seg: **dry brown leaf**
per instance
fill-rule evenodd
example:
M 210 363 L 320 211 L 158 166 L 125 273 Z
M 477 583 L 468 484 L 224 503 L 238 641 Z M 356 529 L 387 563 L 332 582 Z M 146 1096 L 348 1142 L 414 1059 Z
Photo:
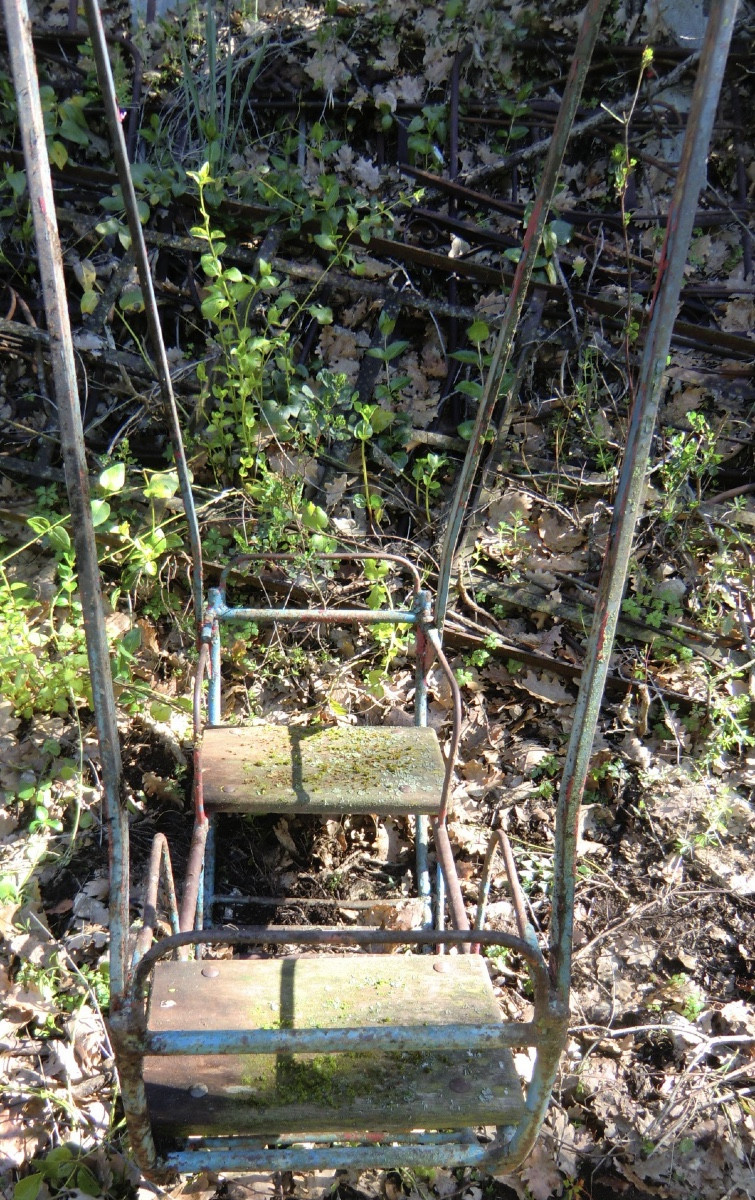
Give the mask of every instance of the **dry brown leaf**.
M 297 856 L 298 853 L 296 845 L 289 831 L 288 821 L 282 817 L 273 828 L 273 831 L 280 844 L 292 855 Z
M 559 518 L 557 514 L 551 511 L 547 511 L 540 515 L 537 522 L 537 528 L 540 537 L 549 550 L 559 553 L 568 553 L 584 543 L 586 539 L 582 530 Z
M 0 1174 L 4 1173 L 22 1165 L 32 1151 L 35 1140 L 24 1127 L 23 1122 L 18 1114 L 8 1110 L 0 1111 Z
M 570 691 L 553 676 L 546 673 L 537 676 L 533 671 L 527 671 L 525 676 L 515 676 L 515 682 L 536 698 L 552 704 L 574 704 L 574 697 Z
M 537 1142 L 520 1173 L 527 1185 L 534 1200 L 549 1200 L 550 1196 L 560 1195 L 563 1187 L 562 1177 L 556 1166 L 554 1155 L 551 1150 L 547 1149 L 542 1140 Z

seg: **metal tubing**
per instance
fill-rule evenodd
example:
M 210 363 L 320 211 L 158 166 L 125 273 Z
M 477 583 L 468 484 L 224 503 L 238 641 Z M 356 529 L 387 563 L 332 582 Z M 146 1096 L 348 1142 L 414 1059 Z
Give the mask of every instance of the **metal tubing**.
M 146 1171 L 157 1165 L 157 1153 L 153 1137 L 143 1073 L 143 1055 L 140 1047 L 132 1048 L 127 1009 L 110 1016 L 108 1026 L 116 1057 L 122 1102 L 127 1123 L 131 1147 L 138 1162 Z
M 180 911 L 180 924 L 182 934 L 194 929 L 205 847 L 208 831 L 208 822 L 206 817 L 204 821 L 195 821 L 186 870 L 183 895 Z
M 421 579 L 416 566 L 408 559 L 403 556 L 379 551 L 358 553 L 349 551 L 345 552 L 322 553 L 314 556 L 314 561 L 355 561 L 364 562 L 367 558 L 397 563 L 411 575 L 415 596 L 421 587 Z M 222 569 L 219 581 L 219 590 L 224 591 L 230 573 L 239 569 L 240 565 L 257 561 L 302 563 L 302 556 L 291 553 L 260 552 L 241 555 L 234 559 Z
M 435 627 L 427 627 L 424 632 L 437 658 L 439 665 L 449 684 L 452 696 L 452 737 L 446 761 L 446 771 L 437 820 L 441 823 L 445 823 L 451 796 L 455 763 L 461 736 L 461 727 L 463 712 L 461 692 L 457 679 L 443 651 L 439 633 Z
M 429 595 L 425 592 L 420 592 L 423 602 L 422 610 L 417 605 L 418 621 L 414 628 L 415 671 L 414 724 L 418 727 L 426 727 L 428 717 L 427 672 L 426 661 L 429 648 L 423 625 L 427 626 L 432 620 L 432 611 Z M 432 896 L 429 862 L 429 837 L 430 825 L 428 817 L 418 813 L 415 817 L 415 853 L 418 895 L 423 904 L 422 917 L 422 927 L 431 928 L 433 923 Z
M 127 934 L 129 923 L 128 883 L 129 875 L 128 831 L 125 807 L 121 803 L 122 767 L 103 601 L 91 509 L 85 451 L 68 306 L 28 10 L 26 0 L 3 0 L 9 51 L 16 94 L 45 309 L 76 560 L 77 571 L 99 745 L 110 862 L 110 957 L 111 1003 L 117 1009 L 123 996 L 127 969 Z
M 444 1142 L 437 1145 L 397 1144 L 339 1147 L 294 1147 L 287 1149 L 256 1150 L 247 1148 L 235 1150 L 231 1140 L 225 1149 L 210 1151 L 181 1151 L 167 1154 L 159 1159 L 160 1165 L 166 1169 L 193 1174 L 204 1170 L 225 1172 L 232 1171 L 260 1171 L 269 1172 L 325 1169 L 336 1170 L 354 1167 L 362 1169 L 379 1168 L 453 1168 L 463 1166 L 478 1166 L 486 1163 L 488 1151 L 485 1146 Z
M 472 941 L 485 945 L 502 945 L 518 953 L 526 962 L 531 973 L 535 995 L 535 1020 L 547 1024 L 559 1018 L 562 1008 L 554 1004 L 548 977 L 540 952 L 518 937 L 505 931 L 479 931 L 387 930 L 371 928 L 276 926 L 240 926 L 232 929 L 211 928 L 196 932 L 188 931 L 162 939 L 144 955 L 133 974 L 130 984 L 133 997 L 139 999 L 154 964 L 174 951 L 200 942 L 206 945 L 297 945 L 312 946 L 335 945 L 356 947 L 372 945 L 429 945 L 462 946 Z
M 165 835 L 159 833 L 154 836 L 151 851 L 143 909 L 142 926 L 137 938 L 132 961 L 134 965 L 152 945 L 157 917 L 157 908 L 160 880 L 164 878 L 167 897 L 170 923 L 173 934 L 180 933 L 180 927 L 176 895 L 169 847 Z
M 643 502 L 645 478 L 673 326 L 699 194 L 705 181 L 708 148 L 737 8 L 737 0 L 712 0 L 698 74 L 696 79 L 674 191 L 669 210 L 666 239 L 661 258 L 654 300 L 627 437 L 625 453 L 614 505 L 614 512 L 602 569 L 558 802 L 554 862 L 554 895 L 550 937 L 552 978 L 562 1003 L 568 1002 L 573 917 L 578 816 L 625 583 L 635 527 Z
M 250 1031 L 203 1029 L 157 1032 L 147 1032 L 143 1041 L 144 1053 L 174 1056 L 320 1053 L 324 1054 L 361 1051 L 367 1052 L 452 1051 L 485 1051 L 495 1053 L 496 1048 L 534 1045 L 542 1032 L 535 1023 L 506 1023 L 475 1026 L 441 1025 L 345 1028 L 283 1029 L 261 1029 Z
M 478 908 L 474 928 L 480 929 L 484 928 L 485 912 L 489 892 L 492 867 L 496 852 L 500 851 L 503 858 L 518 930 L 519 936 L 528 942 L 532 941 L 536 944 L 534 930 L 526 915 L 524 896 L 522 892 L 510 843 L 504 830 L 500 829 L 492 832 L 489 839 L 481 875 L 478 899 Z
M 216 841 L 216 828 L 214 814 L 208 818 L 208 829 L 205 849 L 203 886 L 204 890 L 204 912 L 207 920 L 211 926 L 214 918 L 214 905 L 223 900 L 222 896 L 216 896 L 215 889 Z
M 511 354 L 514 338 L 543 234 L 566 146 L 577 109 L 607 0 L 588 0 L 557 119 L 550 142 L 538 191 L 523 240 L 522 249 L 486 379 L 474 428 L 459 478 L 446 529 L 441 555 L 436 603 L 436 621 L 441 632 L 445 619 L 453 560 L 487 432 L 499 394 L 504 374 Z
M 438 814 L 432 818 L 437 858 L 442 870 L 453 924 L 457 930 L 469 930 L 469 923 L 446 826 L 447 814 L 451 793 L 455 763 L 461 735 L 462 703 L 460 687 L 443 651 L 437 628 L 426 625 L 423 630 L 429 646 L 438 660 L 439 665 L 451 688 L 453 717 L 451 743 L 446 757 L 445 774 Z M 463 943 L 461 953 L 469 953 L 470 947 Z
M 410 610 L 333 609 L 255 608 L 230 607 L 216 604 L 215 589 L 208 589 L 212 615 L 219 621 L 229 621 L 234 620 L 267 623 L 278 622 L 288 624 L 303 622 L 330 624 L 350 623 L 371 624 L 385 623 L 414 625 L 417 621 L 417 614 Z
M 192 787 L 195 824 L 200 826 L 207 821 L 204 805 L 202 755 L 202 685 L 211 655 L 211 648 L 203 640 L 200 644 L 193 690 L 193 778 Z M 209 686 L 212 688 L 212 678 Z
M 389 1143 L 397 1145 L 453 1145 L 461 1143 L 473 1145 L 478 1143 L 473 1129 L 467 1128 L 448 1133 L 425 1133 L 421 1132 L 403 1133 L 392 1131 L 369 1131 L 356 1132 L 352 1130 L 299 1132 L 295 1134 L 271 1135 L 266 1137 L 233 1136 L 231 1143 L 234 1148 L 264 1149 L 276 1146 L 287 1148 L 294 1144 L 317 1142 L 332 1144 L 343 1142 L 370 1143 Z M 187 1138 L 193 1150 L 200 1152 L 228 1146 L 230 1139 L 219 1137 Z
M 198 524 L 171 377 L 162 332 L 143 230 L 141 225 L 107 47 L 104 29 L 97 0 L 84 0 L 84 4 L 99 84 L 111 137 L 117 173 L 120 182 L 153 351 L 155 369 L 168 422 L 182 498 L 187 521 L 192 562 L 192 591 L 197 628 L 201 620 L 203 603 L 202 558 Z
M 497 1172 L 513 1170 L 525 1159 L 533 1147 L 550 1103 L 568 1023 L 566 1019 L 549 1033 L 546 1046 L 542 1037 L 538 1044 L 532 1078 L 527 1087 L 526 1105 L 527 1117 L 516 1126 L 512 1135 L 496 1149 L 490 1150 L 488 1170 Z
M 210 641 L 211 649 L 211 669 L 208 693 L 208 720 L 211 727 L 221 724 L 222 704 L 221 646 L 219 622 L 213 619 L 211 627 Z
M 433 817 L 433 831 L 438 863 L 442 871 L 451 916 L 455 930 L 469 931 L 469 923 L 451 848 L 446 824 Z M 465 941 L 460 948 L 461 953 L 469 953 L 471 948 Z

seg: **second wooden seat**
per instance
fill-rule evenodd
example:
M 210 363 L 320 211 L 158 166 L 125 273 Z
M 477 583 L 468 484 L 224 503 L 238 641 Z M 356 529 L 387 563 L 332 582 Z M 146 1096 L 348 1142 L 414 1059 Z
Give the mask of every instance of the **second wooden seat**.
M 202 744 L 202 768 L 205 811 L 209 812 L 278 813 L 389 813 L 393 815 L 437 812 L 446 773 L 435 730 L 417 727 L 320 727 L 261 725 L 247 727 L 218 726 L 205 728 Z

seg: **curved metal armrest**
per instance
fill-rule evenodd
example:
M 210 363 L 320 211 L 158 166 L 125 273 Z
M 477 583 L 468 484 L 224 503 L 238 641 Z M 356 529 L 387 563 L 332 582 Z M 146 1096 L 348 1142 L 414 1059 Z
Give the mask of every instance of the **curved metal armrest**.
M 421 579 L 418 569 L 410 560 L 403 556 L 379 551 L 374 551 L 359 553 L 349 551 L 345 552 L 329 552 L 319 553 L 313 556 L 316 562 L 355 561 L 364 562 L 367 558 L 397 563 L 410 574 L 413 584 L 413 591 L 415 595 L 421 590 Z M 241 565 L 257 561 L 278 562 L 300 562 L 303 556 L 291 553 L 254 552 L 238 556 L 225 566 L 221 573 L 218 585 L 219 591 L 224 592 L 229 574 L 239 569 Z

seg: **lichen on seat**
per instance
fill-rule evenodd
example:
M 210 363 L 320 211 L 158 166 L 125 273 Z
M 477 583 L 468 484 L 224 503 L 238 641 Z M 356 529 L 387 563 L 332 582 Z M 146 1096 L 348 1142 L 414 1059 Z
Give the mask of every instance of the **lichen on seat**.
M 261 725 L 247 727 L 211 726 L 204 731 L 202 746 L 204 804 L 207 812 L 286 813 L 431 813 L 438 810 L 445 768 L 434 729 L 414 727 L 320 727 Z

